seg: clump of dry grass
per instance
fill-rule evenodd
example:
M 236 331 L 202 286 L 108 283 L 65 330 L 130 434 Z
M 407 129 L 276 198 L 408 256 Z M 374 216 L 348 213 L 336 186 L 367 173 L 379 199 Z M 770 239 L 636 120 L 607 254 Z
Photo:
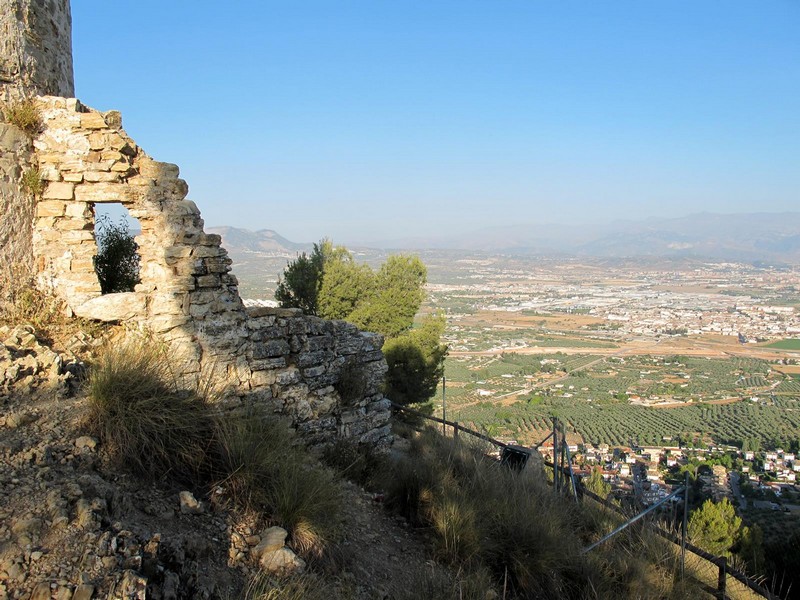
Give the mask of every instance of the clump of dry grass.
M 36 103 L 33 99 L 26 99 L 11 103 L 2 107 L 2 113 L 5 121 L 17 127 L 24 132 L 31 138 L 35 137 L 41 130 L 43 125 L 40 111 Z
M 93 333 L 99 332 L 100 326 L 81 319 L 68 317 L 63 301 L 50 292 L 38 289 L 29 269 L 22 265 L 7 265 L 0 265 L 0 324 L 12 327 L 23 324 L 28 324 L 33 326 L 39 339 L 56 346 L 77 332 L 87 330 Z
M 314 573 L 307 573 L 282 579 L 271 577 L 262 572 L 251 579 L 244 593 L 244 600 L 334 600 L 340 597 L 335 591 L 333 585 Z
M 166 350 L 152 340 L 129 337 L 125 342 L 106 346 L 91 367 L 88 379 L 89 403 L 87 425 L 98 437 L 116 461 L 137 473 L 154 479 L 167 475 L 183 479 L 196 479 L 206 460 L 213 429 L 209 409 L 203 398 L 194 390 L 184 388 L 170 368 L 170 361 Z
M 579 505 L 547 487 L 545 475 L 530 468 L 519 473 L 503 467 L 480 450 L 444 438 L 432 430 L 427 430 L 414 440 L 408 458 L 393 465 L 385 480 L 388 504 L 417 524 L 428 527 L 435 533 L 435 549 L 440 558 L 473 573 L 484 569 L 493 575 L 495 587 L 507 598 L 675 598 L 686 597 L 685 587 L 673 584 L 676 563 L 665 543 L 654 535 L 646 535 L 637 527 L 587 555 L 581 549 L 619 524 L 593 505 Z
M 44 190 L 44 183 L 42 179 L 40 170 L 34 166 L 33 168 L 26 170 L 22 175 L 20 182 L 21 187 L 26 191 L 35 197 L 40 197 Z
M 305 448 L 298 444 L 285 422 L 275 419 L 265 419 L 256 415 L 244 415 L 217 420 L 215 466 L 219 485 L 223 487 L 236 505 L 265 515 L 289 530 L 291 545 L 305 556 L 319 556 L 336 532 L 341 505 L 339 483 L 331 472 L 318 466 Z

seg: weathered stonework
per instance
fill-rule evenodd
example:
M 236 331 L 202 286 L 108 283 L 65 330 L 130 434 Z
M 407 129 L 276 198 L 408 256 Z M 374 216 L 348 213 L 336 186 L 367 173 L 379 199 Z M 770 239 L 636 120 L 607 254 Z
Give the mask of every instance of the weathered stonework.
M 198 206 L 186 199 L 189 190 L 176 165 L 154 161 L 123 131 L 121 115 L 117 111 L 100 112 L 86 107 L 73 97 L 70 0 L 0 0 L 0 101 L 35 98 L 42 117 L 42 129 L 32 142 L 11 124 L 0 124 L 0 267 L 12 265 L 35 274 L 38 287 L 62 298 L 73 314 L 86 318 L 123 323 L 149 332 L 169 346 L 177 373 L 214 382 L 224 402 L 245 403 L 287 415 L 310 444 L 322 444 L 340 436 L 379 446 L 389 441 L 389 403 L 379 391 L 387 367 L 381 351 L 382 337 L 360 331 L 350 324 L 307 317 L 295 310 L 258 308 L 246 310 L 238 293 L 236 277 L 229 272 L 231 263 L 218 235 L 205 234 Z M 102 295 L 92 260 L 97 252 L 95 237 L 95 206 L 99 203 L 121 203 L 142 226 L 137 240 L 141 261 L 140 282 L 132 293 Z M 336 389 L 344 371 L 363 373 L 363 395 L 344 399 Z M 39 198 L 21 189 L 22 174 L 36 166 L 45 185 Z
M 71 40 L 71 16 L 69 0 L 0 0 L 0 101 L 40 95 L 74 96 L 74 85 Z
M 86 107 L 73 98 L 38 97 L 44 129 L 32 143 L 45 188 L 34 209 L 33 252 L 39 286 L 61 296 L 76 316 L 131 324 L 149 331 L 169 344 L 182 374 L 208 377 L 224 386 L 225 400 L 251 403 L 288 416 L 310 445 L 323 444 L 339 436 L 381 446 L 389 440 L 389 403 L 379 391 L 387 367 L 381 352 L 382 337 L 360 331 L 351 324 L 309 317 L 294 309 L 245 308 L 239 296 L 236 277 L 230 273 L 230 261 L 219 236 L 205 233 L 197 205 L 185 198 L 189 190 L 176 165 L 154 161 L 123 130 L 119 112 L 101 113 Z M 141 281 L 131 293 L 102 295 L 92 260 L 97 251 L 94 234 L 96 204 L 108 202 L 122 203 L 142 226 L 137 240 L 141 261 Z M 343 401 L 336 387 L 345 366 L 353 363 L 364 375 L 365 393 L 354 401 Z
M 0 292 L 4 284 L 21 273 L 30 273 L 33 265 L 32 238 L 32 228 L 35 206 L 35 200 L 32 194 L 21 188 L 21 180 L 24 173 L 33 167 L 31 143 L 25 134 L 15 127 L 5 123 L 0 123 L 0 250 L 3 259 L 0 263 Z

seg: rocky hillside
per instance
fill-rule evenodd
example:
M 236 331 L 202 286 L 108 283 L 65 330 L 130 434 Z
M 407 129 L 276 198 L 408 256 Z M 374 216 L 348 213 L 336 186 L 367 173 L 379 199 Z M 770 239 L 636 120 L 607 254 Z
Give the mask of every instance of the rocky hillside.
M 428 547 L 402 520 L 387 515 L 374 495 L 349 482 L 339 481 L 342 506 L 339 534 L 322 559 L 300 558 L 285 544 L 286 531 L 258 515 L 233 509 L 223 485 L 188 490 L 167 475 L 146 481 L 114 466 L 107 451 L 97 438 L 87 434 L 85 422 L 87 398 L 81 380 L 86 368 L 81 356 L 89 356 L 98 343 L 88 336 L 74 336 L 59 353 L 40 342 L 31 326 L 0 327 L 0 598 L 87 600 L 91 598 L 128 599 L 231 598 L 244 597 L 253 578 L 268 576 L 298 565 L 312 584 L 305 582 L 301 597 L 322 586 L 328 597 L 367 598 L 414 598 L 403 575 L 431 572 Z

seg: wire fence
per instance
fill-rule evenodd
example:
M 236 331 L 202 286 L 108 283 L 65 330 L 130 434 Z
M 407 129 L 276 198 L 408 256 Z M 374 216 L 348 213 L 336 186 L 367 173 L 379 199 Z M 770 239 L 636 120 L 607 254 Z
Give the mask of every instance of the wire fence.
M 584 553 L 589 552 L 667 502 L 682 496 L 684 501 L 683 521 L 680 534 L 667 530 L 653 522 L 646 522 L 650 529 L 663 538 L 679 546 L 681 550 L 681 577 L 685 573 L 685 555 L 687 551 L 715 566 L 718 572 L 716 587 L 701 583 L 704 589 L 717 598 L 727 599 L 727 577 L 733 578 L 757 594 L 770 600 L 782 600 L 780 596 L 772 592 L 755 579 L 729 565 L 727 558 L 709 553 L 687 541 L 688 491 L 688 476 L 685 484 L 642 512 L 632 516 L 616 504 L 588 490 L 575 476 L 564 429 L 557 418 L 553 417 L 553 430 L 542 440 L 532 447 L 525 447 L 507 444 L 482 433 L 463 426 L 457 422 L 435 417 L 393 402 L 394 409 L 442 425 L 442 435 L 446 436 L 448 427 L 452 428 L 453 439 L 458 439 L 460 434 L 465 434 L 496 446 L 501 452 L 501 462 L 513 468 L 523 468 L 528 457 L 548 440 L 553 439 L 553 462 L 545 464 L 553 470 L 553 488 L 558 493 L 566 491 L 566 486 L 576 501 L 589 498 L 620 515 L 626 520 L 613 531 L 598 541 L 584 549 Z

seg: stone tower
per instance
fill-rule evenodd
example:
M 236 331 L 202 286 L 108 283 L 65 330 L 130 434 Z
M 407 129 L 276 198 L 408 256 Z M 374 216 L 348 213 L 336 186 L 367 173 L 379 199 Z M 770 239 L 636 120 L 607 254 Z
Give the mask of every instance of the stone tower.
M 7 100 L 22 96 L 47 95 L 66 97 L 74 97 L 74 84 L 71 33 L 71 14 L 69 0 L 0 0 L 0 99 Z

